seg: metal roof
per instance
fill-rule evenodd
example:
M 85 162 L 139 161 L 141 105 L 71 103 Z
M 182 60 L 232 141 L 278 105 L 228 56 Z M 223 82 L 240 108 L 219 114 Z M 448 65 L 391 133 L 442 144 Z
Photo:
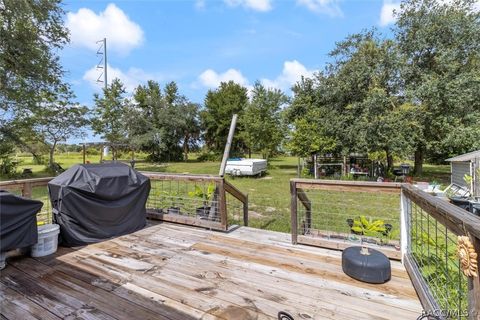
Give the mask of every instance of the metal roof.
M 480 150 L 478 150 L 476 151 L 470 152 L 465 154 L 454 157 L 447 159 L 446 160 L 446 161 L 455 162 L 465 162 L 473 160 L 477 158 L 480 158 Z

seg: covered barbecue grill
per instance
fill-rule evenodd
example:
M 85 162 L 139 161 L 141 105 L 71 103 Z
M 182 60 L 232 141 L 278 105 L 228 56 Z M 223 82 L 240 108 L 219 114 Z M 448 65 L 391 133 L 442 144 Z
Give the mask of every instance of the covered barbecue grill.
M 0 252 L 5 252 L 14 249 L 18 249 L 30 246 L 37 243 L 37 221 L 36 216 L 44 204 L 40 201 L 29 199 L 18 196 L 6 191 L 0 190 Z
M 55 223 L 60 224 L 60 237 L 62 245 L 71 246 L 78 246 L 97 242 L 114 237 L 131 233 L 143 228 L 146 223 L 146 212 L 145 205 L 150 189 L 150 182 L 148 178 L 126 165 L 119 163 L 110 163 L 106 164 L 86 164 L 74 166 L 49 182 L 48 187 L 53 210 Z

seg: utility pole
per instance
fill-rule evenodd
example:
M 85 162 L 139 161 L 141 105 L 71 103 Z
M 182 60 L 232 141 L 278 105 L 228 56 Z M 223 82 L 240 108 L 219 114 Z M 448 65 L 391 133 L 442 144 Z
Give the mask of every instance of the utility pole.
M 107 77 L 107 45 L 106 38 L 103 38 L 103 40 L 100 40 L 95 43 L 101 43 L 101 45 L 97 51 L 97 56 L 102 56 L 101 60 L 98 63 L 96 67 L 97 70 L 103 69 L 96 81 L 97 83 L 101 83 L 103 82 L 105 91 L 106 90 L 108 86 Z M 101 78 L 103 74 L 103 81 L 101 79 Z M 101 64 L 103 61 L 103 67 Z
M 219 172 L 219 177 L 223 177 L 225 173 L 226 164 L 229 156 L 231 145 L 233 138 L 237 120 L 237 114 L 234 114 L 232 118 L 226 145 L 225 144 L 224 154 L 222 160 L 222 161 Z

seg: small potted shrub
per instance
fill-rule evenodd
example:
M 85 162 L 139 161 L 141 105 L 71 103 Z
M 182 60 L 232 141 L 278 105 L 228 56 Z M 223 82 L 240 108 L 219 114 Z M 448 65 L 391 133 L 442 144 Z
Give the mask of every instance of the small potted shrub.
M 213 182 L 207 186 L 207 188 L 206 192 L 200 187 L 196 185 L 195 186 L 195 190 L 188 193 L 190 197 L 194 197 L 199 198 L 203 201 L 203 206 L 196 208 L 196 215 L 204 218 L 208 217 L 211 209 L 212 209 L 210 205 L 209 204 L 213 197 L 216 190 L 216 186 Z
M 382 220 L 374 220 L 368 219 L 364 216 L 360 216 L 355 219 L 347 219 L 346 221 L 352 233 L 365 236 L 376 237 L 380 235 L 387 236 L 389 235 L 393 227 L 391 224 L 387 224 Z

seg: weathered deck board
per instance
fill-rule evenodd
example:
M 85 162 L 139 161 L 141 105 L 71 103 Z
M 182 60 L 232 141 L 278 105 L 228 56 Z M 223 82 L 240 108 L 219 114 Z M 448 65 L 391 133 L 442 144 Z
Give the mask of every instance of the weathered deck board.
M 287 311 L 297 319 L 414 319 L 421 314 L 421 306 L 408 276 L 400 263 L 392 261 L 392 281 L 382 285 L 370 285 L 353 280 L 341 272 L 341 252 L 290 244 L 290 235 L 242 227 L 228 234 L 171 224 L 163 223 L 148 227 L 133 234 L 77 249 L 60 248 L 56 255 L 44 258 L 21 258 L 11 261 L 0 277 L 1 319 L 52 319 L 80 317 L 86 319 L 169 319 L 173 320 L 204 319 L 276 319 L 278 311 Z

